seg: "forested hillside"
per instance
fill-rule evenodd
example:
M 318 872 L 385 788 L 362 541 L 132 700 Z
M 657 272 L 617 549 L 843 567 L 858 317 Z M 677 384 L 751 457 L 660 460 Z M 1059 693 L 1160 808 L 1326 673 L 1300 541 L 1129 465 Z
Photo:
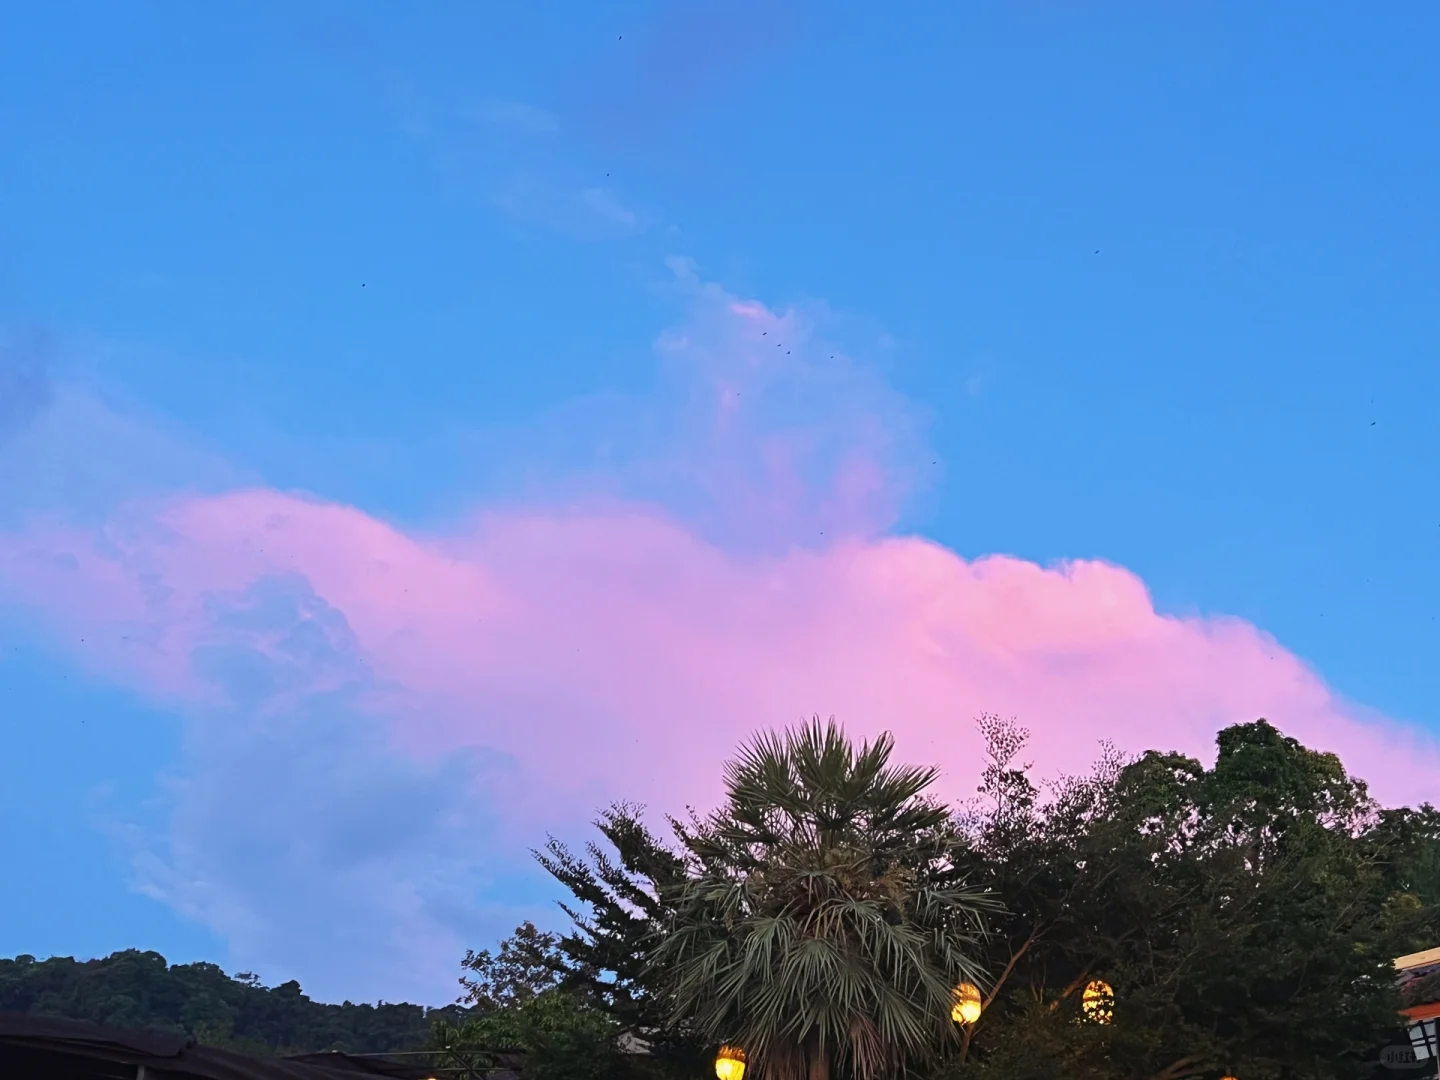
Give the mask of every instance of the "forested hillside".
M 362 1053 L 424 1048 L 433 1019 L 453 1012 L 458 1019 L 465 1011 L 459 1007 L 436 1010 L 410 1004 L 327 1004 L 310 1000 L 295 981 L 267 988 L 253 975 L 229 976 L 217 965 L 202 963 L 170 965 L 159 953 L 126 950 L 101 959 L 78 961 L 64 956 L 41 961 L 26 955 L 0 961 L 0 1011 L 28 1012 L 54 1017 L 84 1020 L 115 1027 L 187 1033 L 202 1042 L 252 1053 L 268 1054 L 337 1049 Z

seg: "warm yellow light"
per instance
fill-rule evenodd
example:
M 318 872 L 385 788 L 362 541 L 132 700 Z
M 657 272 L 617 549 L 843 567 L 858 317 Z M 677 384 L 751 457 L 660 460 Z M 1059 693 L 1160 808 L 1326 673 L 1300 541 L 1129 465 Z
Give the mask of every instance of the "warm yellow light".
M 1082 996 L 1082 1009 L 1086 1019 L 1096 1023 L 1109 1024 L 1113 1018 L 1114 996 L 1112 988 L 1105 982 L 1096 979 L 1087 985 Z
M 953 1022 L 964 1024 L 973 1024 L 979 1019 L 983 1006 L 982 998 L 978 987 L 967 982 L 959 984 L 954 990 L 954 1002 L 951 1014 Z
M 743 1050 L 738 1047 L 728 1046 L 721 1046 L 715 1062 L 715 1072 L 718 1080 L 742 1080 L 746 1067 L 746 1056 Z

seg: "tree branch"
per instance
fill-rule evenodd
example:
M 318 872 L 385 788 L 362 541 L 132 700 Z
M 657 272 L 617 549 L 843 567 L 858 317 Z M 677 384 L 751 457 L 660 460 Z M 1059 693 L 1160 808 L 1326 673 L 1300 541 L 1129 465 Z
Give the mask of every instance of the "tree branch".
M 983 1001 L 982 1014 L 984 1009 L 988 1009 L 998 995 L 1019 961 L 1028 951 L 1038 938 L 1040 933 L 1040 927 L 1037 922 L 1025 942 L 1012 954 L 989 994 Z

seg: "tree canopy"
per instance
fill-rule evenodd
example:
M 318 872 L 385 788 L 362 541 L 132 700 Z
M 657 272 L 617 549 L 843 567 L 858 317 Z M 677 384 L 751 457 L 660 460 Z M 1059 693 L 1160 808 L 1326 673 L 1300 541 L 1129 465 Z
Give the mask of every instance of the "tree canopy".
M 895 895 L 950 890 L 968 897 L 967 915 L 935 932 L 968 963 L 938 962 L 946 977 L 890 980 L 912 1016 L 937 1020 L 949 1013 L 938 993 L 946 980 L 975 969 L 984 1009 L 938 1060 L 912 1053 L 871 1058 L 875 1071 L 980 1080 L 1121 1080 L 1348 1078 L 1368 1073 L 1375 1048 L 1396 1035 L 1400 1005 L 1392 958 L 1440 944 L 1440 814 L 1430 807 L 1382 809 L 1334 755 L 1309 749 L 1262 719 L 1219 731 L 1213 767 L 1181 754 L 1153 750 L 1131 760 L 1105 747 L 1090 773 L 1041 782 L 1022 759 L 1029 734 L 1015 722 L 988 715 L 979 722 L 989 752 L 978 798 L 952 812 L 921 798 L 934 772 L 889 765 L 877 769 L 853 756 L 832 780 L 822 779 L 827 733 L 816 727 L 756 741 L 727 767 L 728 802 L 709 817 L 670 822 L 668 840 L 649 831 L 637 806 L 615 806 L 597 822 L 603 839 L 578 856 L 552 840 L 540 860 L 571 893 L 572 928 L 555 942 L 556 979 L 581 1002 L 658 1047 L 689 1047 L 672 1058 L 679 1075 L 699 1075 L 699 1055 L 722 1039 L 765 1048 L 770 1033 L 815 1031 L 820 1015 L 889 1016 L 855 968 L 825 967 L 840 952 L 808 935 L 821 911 L 843 939 L 893 943 L 894 927 L 928 927 L 920 903 L 892 901 L 885 881 L 903 882 Z M 758 1076 L 794 1076 L 796 1065 L 759 1052 Z M 857 1057 L 840 1056 L 841 1073 L 862 1076 Z M 1092 985 L 1102 1008 L 1085 1011 L 1083 998 Z M 831 1001 L 813 995 L 827 977 Z M 973 902 L 988 891 L 993 911 Z
M 416 1004 L 326 1004 L 312 1001 L 295 981 L 268 988 L 246 972 L 232 978 L 216 965 L 203 963 L 169 965 L 161 954 L 128 949 L 100 959 L 80 961 L 65 956 L 39 960 L 27 955 L 0 960 L 0 1010 L 87 1021 L 117 1028 L 162 1031 L 188 1035 L 207 1044 L 258 1055 L 333 1050 L 374 1053 L 424 1048 L 435 1018 L 460 1010 L 428 1010 Z
M 959 1070 L 1016 1080 L 1031 1076 L 1180 1078 L 1228 1075 L 1254 1080 L 1285 1077 L 1346 1077 L 1368 1072 L 1365 1055 L 1396 1028 L 1399 1008 L 1392 958 L 1440 941 L 1434 866 L 1440 832 L 1434 810 L 1381 810 L 1335 756 L 1308 749 L 1262 720 L 1220 731 L 1213 768 L 1180 754 L 1149 752 L 1130 762 L 1108 753 L 1090 776 L 1058 782 L 1043 794 L 1019 760 L 1027 733 L 992 716 L 982 722 L 991 754 L 981 795 L 967 818 L 969 871 L 1004 900 L 987 960 L 997 982 Z M 1095 979 L 1114 988 L 1113 1023 L 1084 1024 L 1078 996 Z
M 464 990 L 461 1000 L 486 1014 L 523 1005 L 559 984 L 565 971 L 566 959 L 560 948 L 559 935 L 538 930 L 528 919 L 516 929 L 512 936 L 501 943 L 498 953 L 468 951 L 460 964 L 465 972 L 459 980 Z

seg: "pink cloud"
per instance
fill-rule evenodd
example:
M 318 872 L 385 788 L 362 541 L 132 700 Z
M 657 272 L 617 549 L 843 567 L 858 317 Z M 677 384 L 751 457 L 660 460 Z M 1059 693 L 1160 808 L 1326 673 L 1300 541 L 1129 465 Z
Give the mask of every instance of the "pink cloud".
M 753 301 L 738 301 L 730 305 L 730 310 L 738 316 L 757 322 L 769 319 L 769 312 L 763 305 Z
M 666 810 L 715 797 L 719 762 L 750 731 L 832 712 L 859 734 L 892 729 L 907 757 L 942 765 L 950 795 L 965 796 L 978 769 L 972 718 L 983 709 L 1016 715 L 1035 732 L 1032 757 L 1044 772 L 1084 769 L 1104 737 L 1131 751 L 1153 746 L 1207 756 L 1217 727 L 1262 716 L 1311 745 L 1336 751 L 1388 801 L 1433 799 L 1437 754 L 1431 741 L 1338 699 L 1316 674 L 1264 632 L 1240 620 L 1157 614 L 1143 582 L 1123 568 L 1089 560 L 1048 568 L 1001 555 L 971 561 L 919 538 L 848 539 L 773 555 L 730 554 L 655 510 L 619 503 L 584 508 L 492 511 L 453 535 L 414 536 L 350 507 L 259 489 L 175 502 L 97 537 L 41 527 L 0 544 L 0 581 L 6 591 L 40 609 L 91 664 L 141 688 L 184 701 L 212 693 L 196 676 L 192 657 L 213 635 L 206 599 L 276 574 L 300 575 L 346 622 L 391 711 L 396 743 L 421 756 L 478 746 L 514 756 L 536 798 L 519 816 L 568 817 L 615 797 L 639 798 Z

